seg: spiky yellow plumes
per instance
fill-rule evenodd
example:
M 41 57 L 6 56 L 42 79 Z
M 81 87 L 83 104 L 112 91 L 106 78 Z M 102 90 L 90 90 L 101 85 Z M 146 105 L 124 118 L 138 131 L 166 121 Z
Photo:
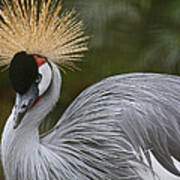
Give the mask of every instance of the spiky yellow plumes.
M 74 63 L 73 62 L 81 59 L 83 55 L 82 53 L 87 50 L 87 41 L 88 37 L 84 35 L 83 29 L 83 25 L 82 21 L 78 21 L 74 11 L 69 11 L 63 14 L 61 12 L 62 8 L 61 1 L 55 0 L 11 0 L 11 2 L 8 0 L 2 0 L 3 7 L 0 11 L 0 15 L 2 19 L 0 22 L 0 66 L 4 66 L 8 65 L 16 52 L 25 51 L 29 54 L 38 54 L 46 57 L 61 67 L 72 67 Z M 62 14 L 59 16 L 60 12 Z

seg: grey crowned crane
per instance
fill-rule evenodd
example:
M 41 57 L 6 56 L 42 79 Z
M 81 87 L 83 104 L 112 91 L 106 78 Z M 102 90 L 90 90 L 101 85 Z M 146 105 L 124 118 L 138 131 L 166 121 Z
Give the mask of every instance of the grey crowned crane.
M 78 20 L 73 10 L 61 14 L 62 4 L 57 0 L 3 0 L 0 12 L 1 17 L 0 26 L 0 65 L 9 67 L 9 76 L 12 87 L 16 93 L 16 100 L 14 106 L 5 126 L 2 137 L 1 150 L 2 163 L 6 180 L 160 180 L 176 180 L 180 178 L 180 77 L 171 75 L 147 73 L 136 73 L 113 76 L 99 82 L 84 90 L 71 104 L 54 127 L 43 135 L 39 135 L 39 126 L 58 101 L 61 87 L 61 76 L 59 68 L 68 67 L 74 67 L 74 62 L 80 60 L 83 56 L 83 52 L 87 50 L 87 41 L 88 37 L 84 35 L 82 22 Z

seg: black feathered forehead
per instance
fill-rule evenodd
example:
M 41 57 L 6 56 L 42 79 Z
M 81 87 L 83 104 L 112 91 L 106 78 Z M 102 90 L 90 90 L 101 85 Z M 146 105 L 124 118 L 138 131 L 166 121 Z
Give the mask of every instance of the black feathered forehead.
M 22 94 L 26 93 L 31 86 L 32 84 L 35 80 L 38 74 L 38 66 L 32 55 L 26 54 L 26 52 L 19 52 L 21 53 L 17 53 L 13 58 L 10 65 L 9 72 L 9 76 L 11 84 L 14 90 L 19 93 Z

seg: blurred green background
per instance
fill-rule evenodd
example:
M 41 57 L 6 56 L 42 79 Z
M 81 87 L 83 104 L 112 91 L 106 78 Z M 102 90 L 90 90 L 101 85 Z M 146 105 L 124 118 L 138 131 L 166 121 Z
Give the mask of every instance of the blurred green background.
M 108 76 L 118 74 L 133 72 L 158 72 L 180 75 L 180 20 L 180 0 L 97 0 L 63 0 L 64 9 L 75 8 L 86 25 L 86 33 L 92 36 L 89 45 L 89 51 L 85 56 L 82 63 L 78 64 L 82 71 L 73 72 L 67 71 L 67 73 L 63 74 L 63 82 L 61 96 L 60 100 L 55 110 L 48 118 L 48 120 L 54 119 L 57 120 L 65 109 L 82 90 L 94 83 Z M 2 132 L 3 127 L 11 111 L 15 94 L 10 88 L 7 71 L 0 73 L 0 131 Z M 0 179 L 4 179 L 1 174 Z

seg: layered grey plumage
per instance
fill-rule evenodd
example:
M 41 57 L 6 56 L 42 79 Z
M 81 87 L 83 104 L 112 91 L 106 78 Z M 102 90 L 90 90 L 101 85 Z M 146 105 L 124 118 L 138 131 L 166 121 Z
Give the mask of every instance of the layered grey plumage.
M 61 77 L 56 66 L 53 65 L 54 78 L 51 86 L 47 93 L 33 109 L 26 114 L 21 125 L 15 131 L 13 128 L 12 113 L 5 127 L 2 139 L 2 157 L 6 178 L 8 180 L 45 180 L 138 180 L 144 179 L 137 170 L 136 163 L 147 175 L 145 180 L 150 180 L 149 173 L 153 179 L 158 179 L 158 170 L 153 169 L 151 157 L 149 153 L 153 153 L 157 160 L 170 172 L 175 174 L 178 179 L 180 173 L 174 165 L 171 156 L 180 162 L 180 97 L 180 77 L 170 75 L 137 73 L 121 75 L 110 77 L 86 89 L 75 99 L 62 116 L 53 129 L 40 137 L 38 128 L 43 119 L 53 107 L 58 99 L 61 81 Z
M 88 49 L 86 40 L 90 38 L 84 35 L 83 24 L 71 10 L 61 14 L 61 1 L 55 0 L 38 1 L 34 0 L 4 0 L 1 7 L 0 36 L 0 66 L 10 66 L 9 72 L 11 84 L 16 93 L 16 101 L 11 114 L 5 126 L 2 137 L 1 152 L 4 173 L 7 180 L 140 180 L 144 179 L 149 180 L 159 179 L 163 180 L 169 175 L 168 180 L 178 180 L 180 173 L 176 164 L 180 159 L 179 144 L 180 122 L 180 78 L 176 76 L 137 73 L 110 77 L 88 88 L 79 95 L 64 113 L 53 129 L 40 137 L 39 132 L 39 126 L 58 101 L 61 84 L 61 76 L 56 66 L 74 68 L 74 63 L 83 57 L 82 53 Z

